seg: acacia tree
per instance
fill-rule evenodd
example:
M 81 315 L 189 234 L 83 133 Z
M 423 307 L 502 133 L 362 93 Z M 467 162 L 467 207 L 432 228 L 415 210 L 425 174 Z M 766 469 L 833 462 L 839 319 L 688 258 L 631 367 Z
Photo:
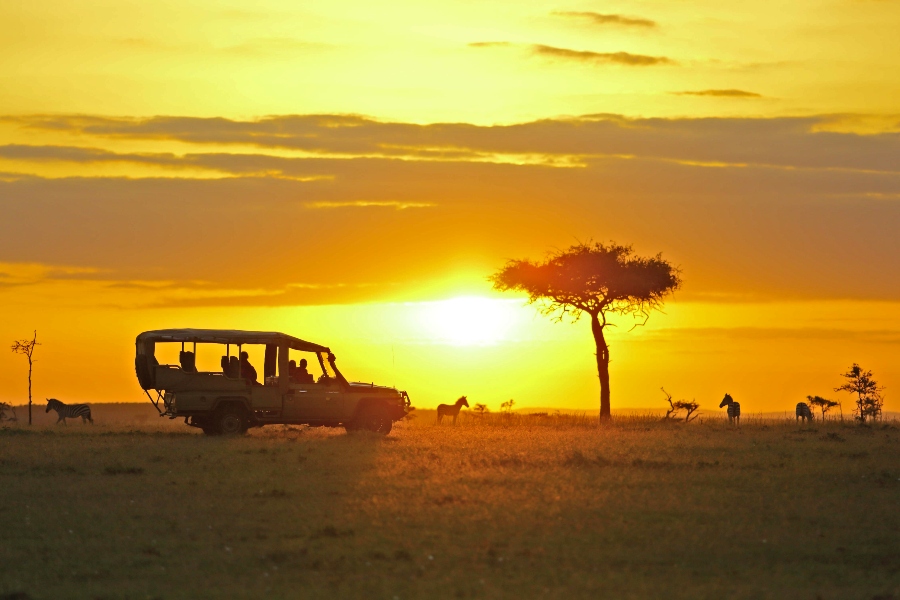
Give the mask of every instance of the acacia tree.
M 577 320 L 583 313 L 589 316 L 596 349 L 596 358 L 600 388 L 600 420 L 610 418 L 610 403 L 609 348 L 605 335 L 606 327 L 611 325 L 607 318 L 612 314 L 629 315 L 646 321 L 652 311 L 661 307 L 667 295 L 681 286 L 680 271 L 659 255 L 652 257 L 635 256 L 632 247 L 610 243 L 581 243 L 551 255 L 544 261 L 512 260 L 490 278 L 496 289 L 503 291 L 518 291 L 528 293 L 529 303 L 539 303 L 541 312 L 562 322 L 567 316 Z
M 812 396 L 808 395 L 807 398 L 811 407 L 818 407 L 821 411 L 823 423 L 825 419 L 825 415 L 830 409 L 839 404 L 838 402 L 826 399 L 819 396 Z
M 847 380 L 842 386 L 835 388 L 835 391 L 845 391 L 856 395 L 855 401 L 856 405 L 857 419 L 864 423 L 870 416 L 874 421 L 881 415 L 883 400 L 881 393 L 884 389 L 874 380 L 872 370 L 865 371 L 855 362 L 846 374 L 841 375 Z
M 28 361 L 28 389 L 29 425 L 32 425 L 32 383 L 33 353 L 37 345 L 41 345 L 36 340 L 36 329 L 32 340 L 15 340 L 11 347 L 12 352 L 25 355 Z

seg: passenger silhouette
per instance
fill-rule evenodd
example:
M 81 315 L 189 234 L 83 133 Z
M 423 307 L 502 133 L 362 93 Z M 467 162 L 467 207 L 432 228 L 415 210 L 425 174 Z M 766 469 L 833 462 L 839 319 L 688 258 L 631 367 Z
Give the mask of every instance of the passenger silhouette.
M 308 373 L 307 368 L 307 359 L 301 359 L 299 365 L 293 360 L 289 361 L 289 376 L 291 382 L 300 384 L 305 383 L 313 383 L 314 379 L 311 374 Z
M 257 370 L 249 363 L 249 357 L 248 352 L 244 351 L 240 353 L 240 376 L 251 384 L 258 384 L 257 379 Z
M 294 372 L 294 378 L 297 383 L 313 383 L 314 379 L 312 375 L 308 372 L 307 367 L 308 363 L 306 359 L 301 359 L 299 364 Z
M 197 373 L 196 362 L 196 358 L 194 353 L 190 351 L 183 351 L 183 349 L 180 353 L 180 362 L 182 370 L 186 372 L 190 372 Z

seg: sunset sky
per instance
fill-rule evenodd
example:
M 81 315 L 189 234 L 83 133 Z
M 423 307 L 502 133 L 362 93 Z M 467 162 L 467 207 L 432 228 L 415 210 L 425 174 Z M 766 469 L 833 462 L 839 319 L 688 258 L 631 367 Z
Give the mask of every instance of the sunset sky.
M 727 391 L 749 412 L 790 410 L 809 393 L 850 401 L 832 390 L 850 363 L 859 362 L 887 386 L 885 409 L 900 409 L 900 106 L 900 2 L 890 0 L 763 2 L 704 1 L 400 2 L 5 0 L 0 6 L 0 340 L 8 344 L 39 330 L 34 397 L 93 402 L 143 400 L 133 372 L 134 337 L 148 328 L 193 327 L 277 330 L 332 347 L 347 377 L 408 389 L 415 405 L 428 408 L 464 394 L 495 409 L 512 397 L 518 406 L 597 409 L 599 394 L 589 324 L 551 323 L 514 295 L 493 292 L 487 278 L 510 258 L 534 258 L 588 239 L 633 244 L 638 254 L 662 254 L 681 268 L 685 286 L 643 328 L 621 318 L 611 334 L 612 409 L 662 407 L 660 387 L 712 409 Z M 19 403 L 27 400 L 26 360 L 7 351 L 0 358 L 0 400 Z

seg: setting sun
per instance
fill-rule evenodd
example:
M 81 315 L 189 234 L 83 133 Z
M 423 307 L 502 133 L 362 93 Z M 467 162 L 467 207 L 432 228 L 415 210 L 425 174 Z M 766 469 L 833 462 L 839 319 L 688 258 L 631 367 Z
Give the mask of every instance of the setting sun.
M 489 345 L 500 343 L 506 339 L 517 315 L 510 301 L 500 300 L 481 297 L 459 297 L 450 299 L 419 304 L 416 311 L 418 320 L 427 336 L 431 337 L 435 343 L 445 343 L 458 346 Z

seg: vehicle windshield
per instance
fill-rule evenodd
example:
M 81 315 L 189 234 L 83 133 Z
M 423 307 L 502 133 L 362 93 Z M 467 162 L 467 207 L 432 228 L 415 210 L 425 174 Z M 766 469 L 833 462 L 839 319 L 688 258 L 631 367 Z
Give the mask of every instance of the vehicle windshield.
M 333 379 L 337 379 L 337 376 L 329 360 L 329 354 L 322 351 L 319 355 L 319 359 L 323 372 L 328 378 Z

